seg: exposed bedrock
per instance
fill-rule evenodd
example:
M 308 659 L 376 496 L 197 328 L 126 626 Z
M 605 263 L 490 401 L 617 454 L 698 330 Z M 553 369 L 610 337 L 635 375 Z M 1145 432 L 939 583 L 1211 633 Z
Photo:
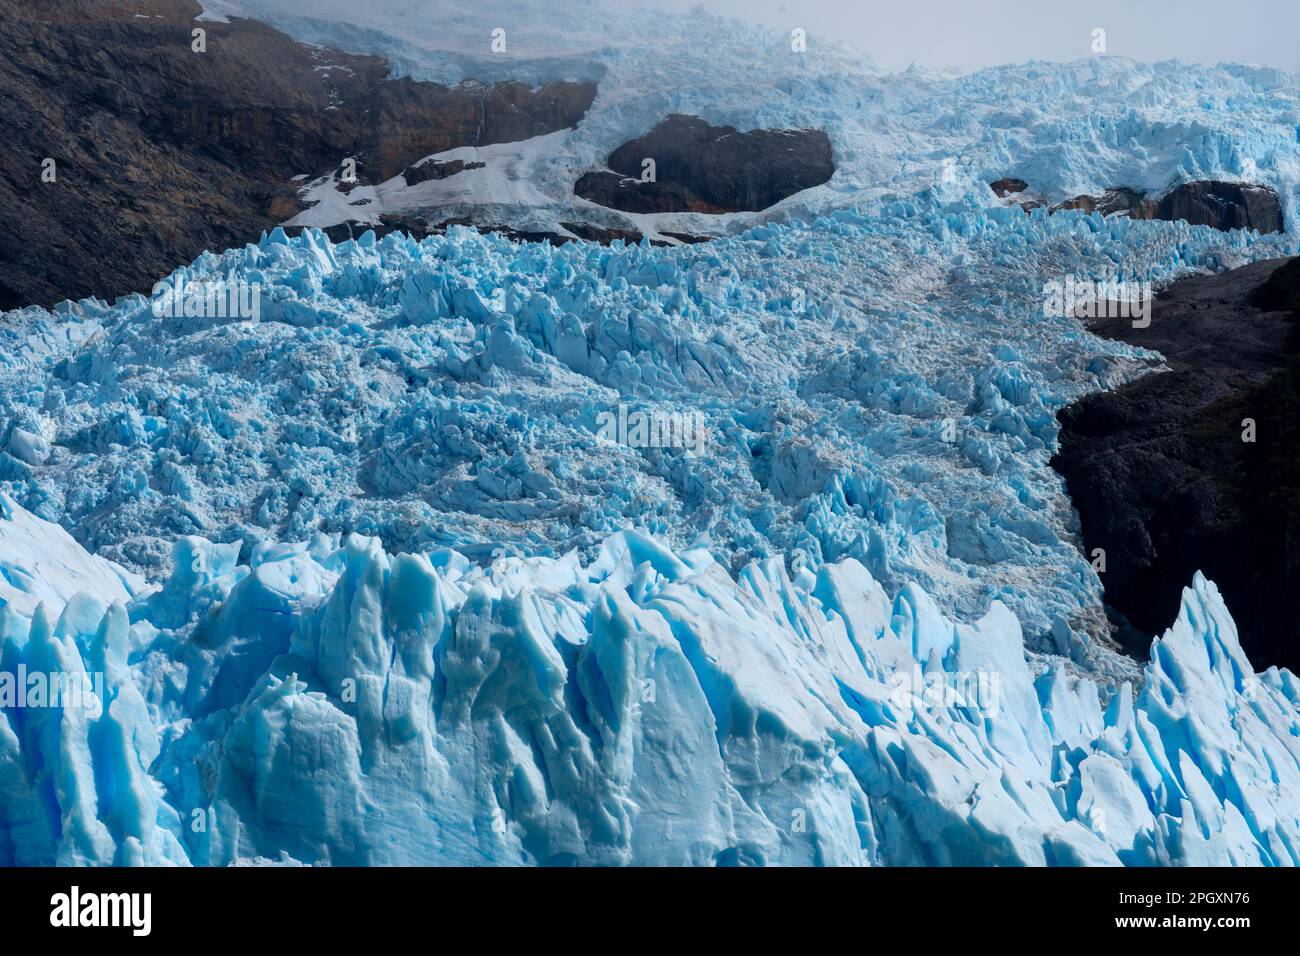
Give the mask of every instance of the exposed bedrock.
M 1300 345 L 1296 315 L 1300 305 L 1300 259 L 1261 262 L 1226 273 L 1181 280 L 1154 301 L 1149 328 L 1136 330 L 1127 319 L 1095 319 L 1094 332 L 1163 352 L 1169 367 L 1111 392 L 1092 395 L 1062 411 L 1060 449 L 1052 464 L 1063 476 L 1080 517 L 1086 552 L 1105 551 L 1105 570 L 1100 574 L 1108 604 L 1144 634 L 1158 634 L 1174 621 L 1187 576 L 1199 570 L 1216 580 L 1236 616 L 1243 644 L 1256 666 L 1300 666 Z
M 830 140 L 824 131 L 812 129 L 758 130 L 742 133 L 729 126 L 713 126 L 697 117 L 675 114 L 666 118 L 648 133 L 617 148 L 607 159 L 608 170 L 586 172 L 575 185 L 575 194 L 598 204 L 632 213 L 692 212 L 713 213 L 762 210 L 800 191 L 827 182 L 834 173 Z M 653 180 L 647 175 L 647 160 L 653 161 Z
M 1088 213 L 1096 211 L 1104 215 L 1123 213 L 1134 219 L 1184 221 L 1194 225 L 1207 225 L 1222 230 L 1253 229 L 1263 233 L 1279 233 L 1285 231 L 1281 200 L 1274 189 L 1262 185 L 1204 180 L 1180 184 L 1158 199 L 1147 198 L 1142 191 L 1126 187 L 1111 187 L 1100 196 L 1082 194 L 1052 205 L 1050 212 L 1078 209 Z M 990 187 L 999 198 L 1013 197 L 1027 211 L 1047 204 L 1044 200 L 1029 193 L 1029 184 L 1020 179 L 1002 178 L 989 183 Z
M 423 182 L 434 180 L 441 180 L 466 170 L 484 168 L 485 164 L 481 162 L 466 162 L 460 159 L 444 162 L 433 160 L 428 160 L 409 167 L 403 172 L 403 178 L 408 186 L 413 186 Z
M 378 239 L 393 232 L 402 232 L 416 236 L 445 234 L 448 228 L 454 226 L 471 226 L 481 232 L 499 234 L 517 241 L 548 243 L 558 246 L 579 239 L 607 245 L 619 240 L 630 245 L 640 243 L 644 237 L 639 231 L 604 227 L 589 223 L 566 221 L 560 223 L 569 234 L 551 231 L 523 230 L 498 222 L 475 220 L 465 217 L 456 217 L 435 222 L 417 213 L 412 215 L 384 215 L 378 223 L 368 223 L 349 221 L 326 227 L 322 231 L 335 243 L 359 238 L 366 232 L 373 231 Z M 678 233 L 663 233 L 682 243 L 688 244 L 709 241 L 710 237 Z M 663 246 L 671 244 L 661 239 L 651 239 L 651 245 Z M 285 231 L 296 234 L 293 229 Z
M 1174 220 L 1183 220 L 1195 225 L 1207 225 L 1224 230 L 1241 228 L 1252 229 L 1267 233 L 1283 231 L 1283 214 L 1278 194 L 1268 186 L 1212 181 L 1199 181 L 1179 185 L 1154 204 L 1142 203 L 1130 214 L 1135 218 Z
M 1004 198 L 1010 195 L 1018 194 L 1026 190 L 1029 184 L 1025 180 L 1010 177 L 997 180 L 990 183 L 991 188 L 999 198 Z
M 391 78 L 386 60 L 305 45 L 252 19 L 195 23 L 200 7 L 191 0 L 150 0 L 142 5 L 70 0 L 52 6 L 45 0 L 15 0 L 0 34 L 0 121 L 7 142 L 0 152 L 0 207 L 7 211 L 7 227 L 0 235 L 0 308 L 149 290 L 156 279 L 204 251 L 241 245 L 300 210 L 295 176 L 314 176 L 355 158 L 359 183 L 374 183 L 397 175 L 422 158 L 451 148 L 519 140 L 575 125 L 596 95 L 593 83 L 461 85 L 455 87 Z M 198 25 L 206 31 L 205 50 L 195 52 L 191 32 Z M 42 180 L 45 159 L 53 160 L 54 181 Z
M 1104 216 L 1119 212 L 1127 212 L 1134 218 L 1154 218 L 1133 213 L 1144 201 L 1142 192 L 1124 187 L 1108 188 L 1100 197 L 1080 195 L 1053 206 L 1051 212 L 1073 209 L 1080 209 L 1087 213 L 1098 211 Z

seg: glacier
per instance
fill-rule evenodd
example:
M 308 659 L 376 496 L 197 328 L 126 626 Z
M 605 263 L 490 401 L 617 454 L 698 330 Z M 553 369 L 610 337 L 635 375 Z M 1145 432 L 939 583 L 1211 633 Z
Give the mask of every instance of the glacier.
M 829 42 L 792 61 L 784 37 L 701 14 L 584 20 L 557 28 L 544 4 L 490 3 L 397 40 L 363 7 L 321 3 L 310 20 L 279 0 L 207 3 L 210 17 L 256 13 L 305 40 L 389 56 L 395 74 L 444 82 L 597 78 L 600 94 L 576 130 L 466 153 L 486 166 L 439 197 L 523 228 L 563 231 L 576 175 L 674 110 L 743 128 L 818 125 L 833 139 L 836 177 L 759 214 L 638 217 L 637 229 L 721 235 L 702 245 L 526 244 L 459 226 L 421 240 L 397 233 L 334 243 L 314 227 L 203 255 L 164 278 L 167 287 L 255 289 L 254 314 L 168 313 L 154 293 L 0 315 L 0 672 L 100 676 L 99 707 L 24 707 L 0 681 L 0 864 L 1294 865 L 1300 855 L 1300 687 L 1288 670 L 1253 671 L 1218 589 L 1201 575 L 1189 582 L 1177 620 L 1140 663 L 1117 652 L 1064 483 L 1049 466 L 1064 405 L 1158 369 L 1161 356 L 1089 334 L 1075 318 L 1043 314 L 1044 286 L 1067 277 L 1154 283 L 1299 252 L 1300 119 L 1293 77 L 1265 68 L 1096 60 L 946 75 L 918 69 L 890 76 Z M 1012 174 L 1052 200 L 1122 185 L 1155 190 L 1195 177 L 1266 183 L 1282 196 L 1289 234 L 1268 235 L 1019 207 L 993 196 L 988 181 Z M 702 453 L 603 439 L 599 421 L 622 408 L 701 417 L 709 437 Z M 460 53 L 503 8 L 521 15 L 520 55 L 497 61 Z M 296 224 L 325 227 L 338 208 L 313 169 L 302 171 L 320 204 Z M 418 200 L 394 183 L 363 187 L 388 211 Z
M 1008 176 L 1019 177 L 1049 203 L 1122 186 L 1158 195 L 1180 182 L 1203 179 L 1258 183 L 1278 190 L 1288 224 L 1300 221 L 1300 101 L 1295 77 L 1282 69 L 1236 64 L 1145 63 L 1116 56 L 1096 56 L 1065 64 L 1034 62 L 962 73 L 914 67 L 901 73 L 880 70 L 868 57 L 828 36 L 810 32 L 802 52 L 793 51 L 791 34 L 696 9 L 685 13 L 610 0 L 564 0 L 564 17 L 546 0 L 481 0 L 469 7 L 444 0 L 411 0 L 397 8 L 339 0 L 317 0 L 308 14 L 292 0 L 240 0 L 222 6 L 266 21 L 302 41 L 387 58 L 392 76 L 441 83 L 595 81 L 598 96 L 574 129 L 513 144 L 461 148 L 432 156 L 437 161 L 483 162 L 485 167 L 408 188 L 402 176 L 342 193 L 327 169 L 303 169 L 305 201 L 317 204 L 289 221 L 294 226 L 321 226 L 432 207 L 440 220 L 459 218 L 569 236 L 565 223 L 574 219 L 639 232 L 672 245 L 675 234 L 737 235 L 756 225 L 795 218 L 810 220 L 848 206 L 881 203 L 936 188 L 949 202 L 973 194 L 982 205 L 998 205 L 987 183 Z M 794 195 L 761 213 L 717 214 L 620 214 L 573 195 L 574 180 L 675 112 L 743 130 L 817 127 L 831 138 L 836 171 L 829 183 Z M 507 51 L 493 54 L 489 46 L 493 29 L 506 31 Z M 799 11 L 790 11 L 790 28 L 799 29 Z
M 0 608 L 5 667 L 104 673 L 107 691 L 97 720 L 76 709 L 0 709 L 0 864 L 277 864 L 1295 865 L 1300 848 L 1300 685 L 1288 671 L 1252 673 L 1216 587 L 1198 575 L 1186 591 L 1176 625 L 1153 643 L 1142 681 L 1106 690 L 1059 659 L 1035 677 L 1025 659 L 1019 622 L 1000 601 L 975 623 L 954 624 L 919 587 L 907 586 L 893 600 L 854 558 L 790 574 L 779 559 L 752 560 L 735 577 L 703 549 L 676 550 L 629 530 L 606 538 L 596 558 L 506 558 L 485 569 L 452 550 L 390 555 L 374 537 L 318 535 L 304 544 L 261 547 L 242 565 L 235 546 L 182 538 L 167 583 L 129 596 L 110 566 L 65 602 L 50 593 L 29 617 Z M 65 552 L 64 533 L 0 497 L 0 541 L 15 523 Z M 952 677 L 995 674 L 993 695 L 962 695 Z
M 0 335 L 0 487 L 36 516 L 65 525 L 86 548 L 140 573 L 169 571 L 171 541 L 189 533 L 242 544 L 243 561 L 258 543 L 353 531 L 378 537 L 392 552 L 454 547 L 480 563 L 503 555 L 592 557 L 607 535 L 634 526 L 680 547 L 710 546 L 737 572 L 751 558 L 781 554 L 814 565 L 853 556 L 891 593 L 915 582 L 960 617 L 977 618 L 997 598 L 1019 616 L 1032 647 L 1113 670 L 1125 661 L 1093 650 L 1107 630 L 1096 573 L 1078 547 L 1076 515 L 1049 460 L 1056 446 L 1056 410 L 1085 394 L 1147 372 L 1150 355 L 1085 332 L 1075 318 L 1043 315 L 1042 286 L 1053 277 L 1129 273 L 1153 282 L 1296 251 L 1295 237 L 1234 234 L 1180 224 L 989 208 L 924 196 L 872 210 L 847 209 L 810 222 L 773 223 L 699 247 L 522 244 L 462 228 L 423 240 L 370 234 L 335 245 L 314 229 L 291 238 L 278 229 L 245 248 L 206 254 L 167 279 L 169 288 L 257 285 L 260 310 L 255 318 L 157 315 L 156 300 L 141 295 L 10 313 Z M 708 437 L 706 454 L 601 440 L 599 417 L 622 406 L 701 416 Z
M 1214 585 L 1198 578 L 1144 671 L 1109 644 L 1097 575 L 1078 547 L 1075 516 L 1049 460 L 1063 403 L 1146 372 L 1154 355 L 1090 335 L 1073 319 L 1042 315 L 1042 278 L 1091 266 L 1099 277 L 1122 265 L 1158 280 L 1293 251 L 1294 240 L 1167 223 L 979 207 L 923 194 L 912 201 L 765 226 L 700 247 L 529 245 L 463 228 L 419 241 L 398 234 L 334 244 L 313 229 L 202 257 L 169 278 L 170 288 L 215 281 L 258 285 L 257 316 L 171 316 L 145 295 L 10 312 L 0 327 L 2 672 L 103 675 L 103 709 L 0 707 L 0 863 L 135 864 L 1291 864 L 1297 842 L 1297 686 L 1289 671 L 1253 673 Z M 596 416 L 621 404 L 699 411 L 709 425 L 707 450 L 632 447 L 599 438 Z

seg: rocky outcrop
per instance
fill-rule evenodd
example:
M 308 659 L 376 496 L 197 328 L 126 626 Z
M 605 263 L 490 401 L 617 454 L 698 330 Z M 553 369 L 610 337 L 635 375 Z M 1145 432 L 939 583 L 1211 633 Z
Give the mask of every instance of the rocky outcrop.
M 822 130 L 756 130 L 742 134 L 730 126 L 714 126 L 696 117 L 672 114 L 644 136 L 622 145 L 607 158 L 608 169 L 588 172 L 576 182 L 574 194 L 604 206 L 632 213 L 691 212 L 714 213 L 762 210 L 800 191 L 827 182 L 834 173 L 830 140 Z M 653 161 L 653 173 L 648 172 L 647 160 Z
M 409 187 L 428 181 L 445 179 L 460 172 L 486 167 L 484 162 L 466 162 L 460 159 L 451 161 L 442 162 L 430 160 L 408 167 L 403 173 L 403 179 Z
M 1105 191 L 1101 197 L 1086 195 L 1080 195 L 1051 207 L 1051 212 L 1073 209 L 1080 209 L 1087 213 L 1099 212 L 1103 215 L 1109 215 L 1120 212 L 1130 212 L 1140 206 L 1145 195 L 1140 191 L 1122 187 L 1116 187 Z
M 725 206 L 706 201 L 679 184 L 664 182 L 644 182 L 637 178 L 608 171 L 595 171 L 584 174 L 574 186 L 575 195 L 606 207 L 632 213 L 658 213 L 691 212 L 713 214 L 735 211 Z
M 158 278 L 205 250 L 238 246 L 301 210 L 295 176 L 319 174 L 353 157 L 359 183 L 375 183 L 395 176 L 422 158 L 451 148 L 524 139 L 571 126 L 582 117 L 595 96 L 594 83 L 560 83 L 534 88 L 522 83 L 446 86 L 390 77 L 385 60 L 307 46 L 256 20 L 195 23 L 200 7 L 192 0 L 152 0 L 134 5 L 90 0 L 15 0 L 7 5 L 0 37 L 0 121 L 7 142 L 0 152 L 0 206 L 8 214 L 0 240 L 0 308 L 148 290 Z M 192 50 L 191 29 L 206 30 L 206 52 Z M 42 181 L 42 161 L 54 160 L 55 182 Z
M 1263 185 L 1205 180 L 1180 184 L 1158 199 L 1150 199 L 1141 191 L 1126 187 L 1115 187 L 1105 190 L 1101 196 L 1082 194 L 1051 206 L 1049 212 L 1080 210 L 1087 213 L 1099 212 L 1103 215 L 1124 214 L 1136 219 L 1175 221 L 1185 221 L 1194 225 L 1207 225 L 1222 230 L 1253 229 L 1263 233 L 1284 232 L 1284 220 L 1281 202 L 1275 190 Z M 991 182 L 990 187 L 999 198 L 1017 197 L 1016 201 L 1026 212 L 1047 204 L 1041 197 L 1024 196 L 1030 185 L 1024 180 L 1008 177 Z
M 604 227 L 592 224 L 573 221 L 567 221 L 560 224 L 567 230 L 579 238 L 584 240 L 601 243 L 606 245 L 619 240 L 630 244 L 641 242 L 642 234 L 633 230 L 628 230 L 612 227 Z
M 481 232 L 499 234 L 516 241 L 539 242 L 561 245 L 579 239 L 605 245 L 618 241 L 630 244 L 640 243 L 645 237 L 641 232 L 583 222 L 567 221 L 560 223 L 571 235 L 552 231 L 522 230 L 497 222 L 481 222 L 459 217 L 432 223 L 419 217 L 383 216 L 378 223 L 346 222 L 323 228 L 323 232 L 335 243 L 358 238 L 367 231 L 372 231 L 380 238 L 393 232 L 402 232 L 414 235 L 442 235 L 452 226 L 471 226 Z M 660 234 L 684 244 L 708 242 L 712 237 L 668 232 Z M 649 239 L 651 245 L 666 246 L 672 244 L 662 239 Z M 289 228 L 288 233 L 297 235 L 297 231 Z
M 1254 229 L 1264 233 L 1276 233 L 1284 231 L 1282 206 L 1277 193 L 1269 187 L 1249 184 L 1214 181 L 1198 181 L 1179 185 L 1155 203 L 1144 203 L 1130 214 L 1135 218 L 1185 221 L 1195 225 L 1207 225 L 1222 230 L 1239 229 Z
M 1007 177 L 991 182 L 990 186 L 994 192 L 999 198 L 1003 198 L 1024 192 L 1028 188 L 1028 184 L 1025 180 Z
M 550 231 L 522 230 L 501 223 L 476 221 L 463 217 L 431 222 L 417 215 L 411 216 L 385 215 L 377 223 L 343 222 L 321 229 L 334 243 L 355 239 L 371 230 L 380 238 L 394 232 L 402 232 L 418 236 L 444 234 L 452 226 L 471 226 L 483 233 L 499 234 L 516 241 L 545 242 L 558 246 L 579 239 L 605 245 L 618 241 L 630 244 L 640 243 L 645 237 L 640 231 L 599 225 L 585 222 L 567 221 L 559 223 L 569 234 Z M 671 232 L 660 233 L 683 244 L 695 244 L 709 241 L 713 237 Z M 672 244 L 660 238 L 649 240 L 651 245 L 664 246 Z M 285 231 L 295 235 L 300 231 L 290 228 Z
M 1174 621 L 1185 582 L 1198 570 L 1217 582 L 1238 621 L 1242 643 L 1256 666 L 1300 666 L 1300 343 L 1295 316 L 1300 307 L 1300 259 L 1259 263 L 1227 273 L 1181 280 L 1155 301 L 1148 329 L 1134 329 L 1130 321 L 1095 319 L 1095 332 L 1163 352 L 1170 370 L 1149 375 L 1112 392 L 1091 395 L 1061 412 L 1060 452 L 1053 460 L 1079 513 L 1086 554 L 1103 549 L 1106 563 L 1101 576 L 1107 603 L 1143 635 L 1158 634 Z

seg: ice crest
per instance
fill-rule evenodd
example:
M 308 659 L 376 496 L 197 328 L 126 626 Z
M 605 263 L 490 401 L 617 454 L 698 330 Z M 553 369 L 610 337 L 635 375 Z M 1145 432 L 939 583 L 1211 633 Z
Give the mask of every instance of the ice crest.
M 180 563 L 165 586 L 127 602 L 75 595 L 54 619 L 40 604 L 22 636 L 5 631 L 4 666 L 106 672 L 104 712 L 0 707 L 0 863 L 242 864 L 268 860 L 342 864 L 1280 864 L 1295 865 L 1300 825 L 1300 686 L 1287 670 L 1252 674 L 1217 588 L 1197 575 L 1174 626 L 1155 643 L 1141 686 L 1119 684 L 1104 707 L 1097 683 L 1059 661 L 1034 677 L 1016 618 L 998 602 L 976 623 L 955 623 L 915 586 L 891 600 L 863 564 L 850 558 L 791 576 L 780 559 L 753 560 L 734 578 L 723 565 L 631 532 L 606 539 L 598 560 L 510 559 L 485 569 L 452 552 L 394 555 L 359 535 L 259 550 L 252 567 L 215 557 L 216 547 L 192 538 L 178 552 L 214 555 L 204 574 Z M 0 523 L 0 544 L 21 563 L 36 564 L 42 543 L 61 541 L 64 532 L 10 505 Z

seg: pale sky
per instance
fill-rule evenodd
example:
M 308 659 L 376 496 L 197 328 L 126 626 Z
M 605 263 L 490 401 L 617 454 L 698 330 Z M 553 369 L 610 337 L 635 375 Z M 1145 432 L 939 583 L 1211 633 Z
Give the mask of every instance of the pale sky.
M 1037 59 L 1067 61 L 1092 55 L 1092 30 L 1105 28 L 1108 53 L 1145 61 L 1172 59 L 1211 64 L 1222 62 L 1256 63 L 1300 72 L 1300 0 L 1031 0 L 703 0 L 649 0 L 676 11 L 700 5 L 709 10 L 786 29 L 797 26 L 847 42 L 885 69 L 900 70 L 914 62 L 927 67 L 971 69 Z

